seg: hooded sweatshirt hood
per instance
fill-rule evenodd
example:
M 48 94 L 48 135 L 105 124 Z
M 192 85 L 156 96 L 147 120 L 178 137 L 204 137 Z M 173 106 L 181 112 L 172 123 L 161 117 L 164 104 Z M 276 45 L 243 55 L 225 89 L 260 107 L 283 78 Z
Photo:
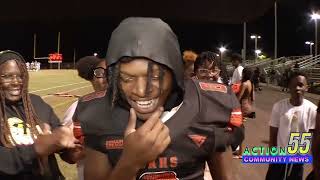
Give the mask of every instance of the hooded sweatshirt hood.
M 118 27 L 114 30 L 111 36 L 108 47 L 106 59 L 107 59 L 107 64 L 111 66 L 119 61 L 123 57 L 143 57 L 152 60 L 169 68 L 173 73 L 174 79 L 175 77 L 177 87 L 183 92 L 184 91 L 183 76 L 183 63 L 179 44 L 176 36 L 168 25 L 159 18 L 127 18 L 120 23 Z

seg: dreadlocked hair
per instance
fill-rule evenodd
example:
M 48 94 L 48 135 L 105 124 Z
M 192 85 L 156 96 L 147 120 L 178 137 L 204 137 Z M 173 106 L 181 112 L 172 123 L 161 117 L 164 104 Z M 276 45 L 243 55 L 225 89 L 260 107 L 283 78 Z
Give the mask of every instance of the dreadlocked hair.
M 204 51 L 206 52 L 202 52 L 197 58 L 194 64 L 194 72 L 196 72 L 199 67 L 204 65 L 206 61 L 213 62 L 214 62 L 215 66 L 219 68 L 220 69 L 220 73 L 219 75 L 222 80 L 223 83 L 227 85 L 228 83 L 228 75 L 227 70 L 225 65 L 221 60 L 220 58 L 217 59 L 214 52 L 209 51 Z
M 29 125 L 31 135 L 34 140 L 39 134 L 37 127 L 40 121 L 31 102 L 30 95 L 29 97 L 28 91 L 28 87 L 29 77 L 25 64 L 23 60 L 19 60 L 13 59 L 17 64 L 20 71 L 22 75 L 22 79 L 23 85 L 21 95 L 25 116 L 26 118 L 25 123 L 25 127 L 27 123 Z M 13 148 L 16 144 L 16 143 L 10 131 L 9 125 L 7 121 L 7 117 L 5 109 L 6 104 L 5 103 L 5 96 L 1 88 L 0 95 L 1 100 L 0 98 L 1 104 L 0 102 L 1 109 L 0 107 L 1 129 L 1 143 L 6 147 Z M 21 114 L 16 110 L 18 109 L 14 108 L 17 114 Z
M 120 100 L 121 94 L 121 89 L 119 89 L 120 85 L 120 63 L 127 63 L 134 59 L 128 57 L 124 57 L 114 65 L 108 66 L 108 82 L 110 82 L 108 88 L 110 104 L 111 104 L 113 108 L 115 104 Z M 162 92 L 162 89 L 164 77 L 164 68 L 151 60 L 148 61 L 147 78 L 146 91 L 146 95 L 149 95 L 152 91 L 152 87 L 153 69 L 154 65 L 158 65 L 159 69 L 159 85 L 160 89 L 159 94 L 163 93 Z

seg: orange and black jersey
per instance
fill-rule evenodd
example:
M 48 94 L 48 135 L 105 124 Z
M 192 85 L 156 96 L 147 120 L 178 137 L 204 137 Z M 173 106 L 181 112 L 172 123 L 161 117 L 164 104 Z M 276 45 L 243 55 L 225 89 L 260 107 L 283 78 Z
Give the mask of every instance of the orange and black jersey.
M 206 161 L 214 151 L 222 150 L 230 144 L 230 139 L 231 133 L 226 131 L 231 122 L 237 125 L 242 122 L 240 107 L 238 100 L 230 88 L 222 84 L 192 80 L 186 80 L 184 99 L 180 108 L 170 119 L 165 122 L 170 131 L 171 143 L 168 147 L 154 162 L 150 162 L 146 167 L 139 172 L 136 179 L 192 179 L 197 180 L 203 179 L 203 174 Z M 112 166 L 115 166 L 121 154 L 123 146 L 123 137 L 124 131 L 127 125 L 129 114 L 128 110 L 118 106 L 111 110 L 107 103 L 107 96 L 104 97 L 92 98 L 88 101 L 80 101 L 74 119 L 80 121 L 85 137 L 86 146 L 107 154 Z M 137 128 L 144 122 L 137 120 Z

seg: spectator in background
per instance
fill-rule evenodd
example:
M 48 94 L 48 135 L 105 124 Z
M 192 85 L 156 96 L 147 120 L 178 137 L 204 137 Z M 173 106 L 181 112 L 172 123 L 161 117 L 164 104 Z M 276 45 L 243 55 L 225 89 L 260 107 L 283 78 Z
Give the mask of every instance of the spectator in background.
M 270 122 L 270 133 L 269 147 L 287 147 L 289 138 L 290 132 L 314 132 L 315 127 L 316 123 L 316 114 L 317 106 L 308 100 L 304 98 L 304 93 L 308 90 L 307 79 L 306 75 L 300 72 L 295 72 L 289 77 L 289 82 L 290 98 L 281 100 L 274 104 L 271 115 Z M 291 180 L 302 180 L 303 174 L 303 164 L 270 164 L 266 177 L 266 180 L 284 179 Z
M 90 96 L 94 96 L 102 92 L 104 93 L 107 87 L 106 72 L 106 61 L 95 56 L 87 56 L 82 58 L 78 61 L 76 66 L 79 76 L 84 79 L 90 82 L 95 92 L 89 94 L 83 97 L 84 98 Z M 85 155 L 83 150 L 84 149 L 80 148 L 74 152 L 73 157 L 71 161 L 66 161 L 69 163 L 77 163 L 78 175 L 79 180 L 84 180 L 83 171 L 84 167 L 83 163 Z M 72 119 L 73 116 L 78 103 L 78 100 L 71 105 L 65 113 L 63 121 L 66 124 L 73 122 Z M 74 134 L 77 139 L 83 139 L 82 132 L 80 128 L 80 124 L 78 122 L 74 122 Z
M 253 108 L 254 94 L 254 86 L 252 82 L 251 81 L 252 75 L 252 71 L 248 68 L 244 68 L 242 72 L 242 77 L 240 91 L 237 95 L 239 102 L 240 100 L 242 115 L 243 113 L 243 117 L 247 117 L 251 118 L 253 117 L 252 113 L 254 112 Z
M 187 50 L 183 52 L 184 69 L 184 74 L 185 78 L 191 78 L 194 74 L 193 75 L 194 69 L 194 63 L 198 55 L 194 52 L 190 50 Z
M 227 85 L 228 85 L 228 78 L 227 71 L 225 66 L 220 60 L 215 57 L 215 53 L 208 51 L 204 52 L 202 52 L 197 58 L 194 64 L 194 78 L 202 80 L 210 80 Z
M 62 159 L 71 147 L 75 149 L 77 141 L 73 136 L 72 129 L 66 126 L 61 126 L 58 118 L 51 107 L 46 103 L 39 96 L 28 93 L 29 76 L 25 64 L 25 60 L 19 53 L 12 51 L 1 51 L 0 54 L 0 109 L 1 128 L 0 133 L 1 138 L 0 153 L 1 158 L 0 165 L 0 179 L 21 180 L 63 180 L 64 178 L 59 169 L 54 153 L 60 152 Z
M 255 91 L 259 90 L 260 91 L 262 90 L 260 86 L 259 87 L 260 79 L 260 71 L 259 67 L 256 67 L 256 68 L 253 73 L 253 77 L 252 78 L 255 89 Z
M 30 63 L 28 62 L 26 62 L 26 67 L 28 72 L 30 69 Z
M 36 71 L 39 71 L 41 66 L 41 64 L 42 63 L 38 62 L 36 64 Z
M 234 67 L 235 68 L 231 79 L 231 84 L 236 84 L 241 82 L 242 78 L 242 72 L 244 68 L 243 67 L 241 64 L 242 62 L 242 58 L 240 54 L 236 54 L 236 53 L 231 55 L 231 60 L 232 64 Z
M 274 84 L 276 79 L 276 72 L 274 68 L 272 66 L 272 68 L 269 73 L 270 81 L 269 82 L 270 84 Z
M 251 81 L 252 75 L 252 71 L 248 68 L 244 68 L 242 72 L 242 77 L 240 89 L 239 94 L 238 92 L 237 97 L 241 105 L 241 110 L 243 117 L 243 119 L 248 118 L 255 118 L 255 113 L 253 109 L 254 93 L 254 86 Z M 241 159 L 242 159 L 242 153 L 243 149 L 242 142 L 238 145 L 240 146 L 236 149 L 233 146 L 233 150 L 236 150 L 234 153 L 234 158 Z
M 221 62 L 220 58 L 218 59 L 216 58 L 215 53 L 208 51 L 204 52 L 203 52 L 199 55 L 194 63 L 194 76 L 193 78 L 200 80 L 207 80 L 225 84 L 226 85 L 228 85 L 228 78 L 227 71 L 225 65 Z M 209 169 L 207 162 L 205 170 L 204 175 L 205 180 L 211 180 L 212 178 Z M 234 128 L 233 132 L 237 132 L 237 138 L 242 138 L 243 136 L 243 129 L 238 128 Z M 216 160 L 220 160 L 219 157 L 221 156 L 217 156 Z M 234 141 L 240 141 L 235 139 L 234 137 Z
M 290 76 L 290 70 L 288 67 L 288 70 L 287 68 L 281 78 L 282 91 L 287 92 L 288 88 L 288 84 Z
M 243 67 L 241 66 L 242 60 L 242 59 L 241 55 L 237 54 L 233 54 L 231 55 L 231 59 L 232 65 L 233 65 L 235 69 L 234 68 L 233 74 L 231 80 L 231 86 L 235 94 L 239 93 L 240 89 L 240 87 L 242 76 Z

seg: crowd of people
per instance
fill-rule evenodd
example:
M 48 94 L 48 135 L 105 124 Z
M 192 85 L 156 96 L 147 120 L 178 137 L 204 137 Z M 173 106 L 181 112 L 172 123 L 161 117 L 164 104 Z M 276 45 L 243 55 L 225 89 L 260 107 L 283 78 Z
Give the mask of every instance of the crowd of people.
M 241 159 L 245 134 L 245 120 L 256 117 L 254 103 L 256 90 L 261 90 L 259 83 L 260 69 L 253 70 L 241 65 L 242 59 L 239 54 L 232 54 L 231 59 L 234 70 L 230 79 L 225 64 L 213 52 L 207 51 L 197 54 L 191 51 L 181 53 L 180 46 L 176 36 L 168 24 L 157 18 L 127 18 L 121 22 L 111 35 L 105 60 L 92 56 L 83 57 L 77 63 L 78 75 L 92 84 L 94 92 L 84 96 L 70 106 L 61 122 L 50 107 L 38 96 L 28 93 L 28 69 L 25 60 L 19 53 L 12 51 L 0 51 L 0 92 L 1 144 L 0 179 L 27 180 L 60 180 L 64 179 L 58 167 L 54 154 L 59 154 L 62 159 L 69 163 L 77 163 L 79 179 L 91 180 L 168 179 L 189 179 L 198 180 L 203 179 L 207 168 L 214 180 L 234 180 L 234 175 L 231 166 L 232 158 Z M 305 99 L 304 94 L 308 88 L 306 75 L 296 71 L 288 77 L 288 87 L 291 97 L 277 102 L 273 107 L 270 120 L 270 146 L 287 146 L 289 132 L 313 132 L 314 171 L 308 178 L 319 179 L 319 125 L 316 105 Z M 269 165 L 266 179 L 302 179 L 303 165 L 283 165 Z
M 40 69 L 41 63 L 37 61 L 32 61 L 31 63 L 27 62 L 25 63 L 26 65 L 27 70 L 30 71 L 39 71 Z

